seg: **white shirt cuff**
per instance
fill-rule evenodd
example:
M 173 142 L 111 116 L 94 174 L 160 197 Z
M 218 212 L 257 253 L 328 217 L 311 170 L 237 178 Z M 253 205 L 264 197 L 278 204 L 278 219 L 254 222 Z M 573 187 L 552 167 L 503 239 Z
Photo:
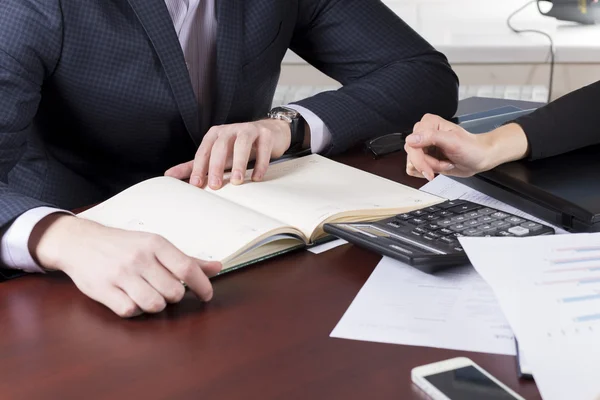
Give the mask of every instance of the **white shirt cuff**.
M 39 207 L 29 210 L 21 215 L 7 228 L 3 234 L 0 231 L 0 264 L 13 269 L 19 269 L 28 272 L 45 272 L 35 261 L 31 255 L 28 246 L 30 237 L 35 225 L 48 215 L 59 212 L 72 214 L 67 211 L 49 207 Z
M 311 136 L 311 149 L 312 153 L 317 153 L 321 152 L 327 148 L 331 142 L 331 135 L 329 130 L 323 121 L 311 111 L 303 107 L 296 104 L 291 104 L 286 107 L 293 109 L 301 114 L 304 119 L 310 128 Z

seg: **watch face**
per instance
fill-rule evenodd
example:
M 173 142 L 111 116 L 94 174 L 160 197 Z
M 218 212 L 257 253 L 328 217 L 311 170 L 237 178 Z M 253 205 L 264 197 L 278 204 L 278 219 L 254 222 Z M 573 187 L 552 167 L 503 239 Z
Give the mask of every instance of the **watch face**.
M 282 107 L 278 107 L 272 110 L 272 114 L 278 115 L 292 119 L 297 118 L 299 114 L 297 111 L 288 108 Z

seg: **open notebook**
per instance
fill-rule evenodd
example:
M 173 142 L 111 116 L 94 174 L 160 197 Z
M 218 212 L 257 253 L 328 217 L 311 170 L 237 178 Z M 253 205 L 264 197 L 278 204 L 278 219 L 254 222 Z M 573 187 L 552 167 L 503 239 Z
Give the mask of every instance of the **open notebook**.
M 111 227 L 156 233 L 166 238 L 186 254 L 201 259 L 222 261 L 224 270 L 239 267 L 280 253 L 311 244 L 326 236 L 322 228 L 324 223 L 375 220 L 442 202 L 443 199 L 316 155 L 312 155 L 271 165 L 262 183 L 250 182 L 251 170 L 247 175 L 246 183 L 239 186 L 228 184 L 218 191 L 197 188 L 173 178 L 159 177 L 139 183 L 79 215 Z

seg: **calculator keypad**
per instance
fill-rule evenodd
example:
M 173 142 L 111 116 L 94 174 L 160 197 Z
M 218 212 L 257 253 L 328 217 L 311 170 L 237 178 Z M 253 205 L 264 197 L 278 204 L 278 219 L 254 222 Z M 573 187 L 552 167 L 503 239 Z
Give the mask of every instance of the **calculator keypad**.
M 388 224 L 396 228 L 394 234 L 401 237 L 407 237 L 414 241 L 422 243 L 448 254 L 463 252 L 458 240 L 459 236 L 485 237 L 520 237 L 554 233 L 552 228 L 511 214 L 475 203 L 462 200 L 453 200 L 434 206 L 395 216 Z M 399 242 L 403 242 L 401 238 L 396 238 Z M 401 243 L 395 244 L 402 247 Z
M 465 200 L 454 200 L 373 222 L 364 222 L 333 224 L 325 224 L 325 231 L 333 234 L 356 244 L 397 259 L 414 266 L 425 272 L 435 272 L 456 265 L 467 264 L 468 260 L 459 241 L 459 237 L 523 237 L 554 234 L 554 229 L 544 224 L 502 211 Z

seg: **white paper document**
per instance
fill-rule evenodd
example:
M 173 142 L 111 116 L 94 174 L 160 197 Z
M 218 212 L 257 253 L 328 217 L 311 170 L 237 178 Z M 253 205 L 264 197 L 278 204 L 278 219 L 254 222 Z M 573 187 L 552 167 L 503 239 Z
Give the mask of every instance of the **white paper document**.
M 571 235 L 524 238 L 459 238 L 477 271 L 492 287 L 508 320 L 527 355 L 527 359 L 543 398 L 547 400 L 571 399 L 586 400 L 600 399 L 600 234 L 577 234 Z
M 384 257 L 362 288 L 353 302 L 331 334 L 332 337 L 379 342 L 511 355 L 515 355 L 514 337 L 510 328 L 500 309 L 491 289 L 470 266 L 459 267 L 434 275 L 427 274 L 400 262 Z
M 498 200 L 486 195 L 467 186 L 443 175 L 439 175 L 432 181 L 423 186 L 420 190 L 451 200 L 458 199 L 467 200 L 509 213 L 537 222 L 547 225 L 552 226 L 546 222 Z M 568 233 L 565 230 L 556 226 L 553 226 L 557 234 Z
M 306 250 L 314 254 L 320 254 L 327 251 L 338 247 L 348 243 L 348 242 L 342 239 L 338 239 L 319 245 L 308 248 Z

